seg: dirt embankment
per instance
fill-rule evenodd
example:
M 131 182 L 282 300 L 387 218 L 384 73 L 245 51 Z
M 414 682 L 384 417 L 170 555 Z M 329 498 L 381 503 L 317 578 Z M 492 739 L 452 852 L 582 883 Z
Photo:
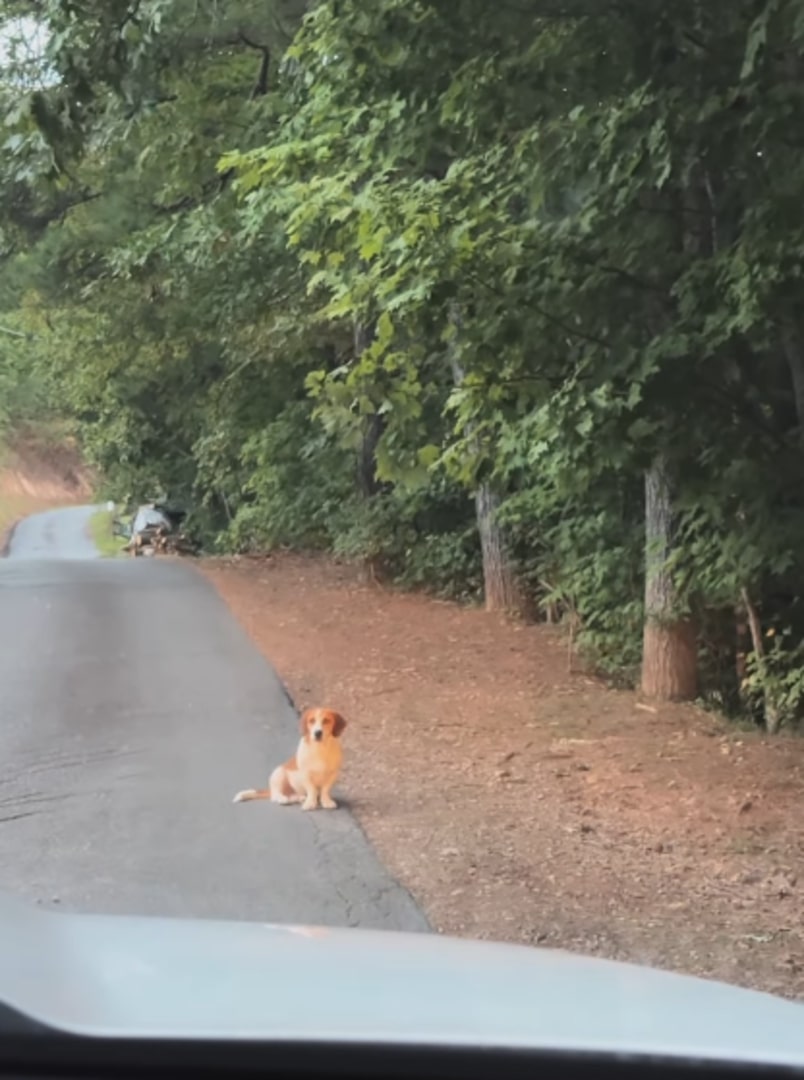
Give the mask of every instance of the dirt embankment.
M 43 510 L 88 501 L 92 496 L 94 480 L 90 470 L 83 463 L 79 449 L 74 440 L 68 437 L 57 439 L 26 432 L 16 436 L 9 447 L 0 454 L 0 554 L 4 554 L 13 528 L 21 518 Z
M 90 497 L 93 489 L 93 478 L 81 459 L 80 451 L 74 440 L 67 438 L 57 442 L 30 434 L 26 434 L 15 439 L 13 447 L 0 456 L 0 496 L 22 496 L 42 500 L 76 501 Z

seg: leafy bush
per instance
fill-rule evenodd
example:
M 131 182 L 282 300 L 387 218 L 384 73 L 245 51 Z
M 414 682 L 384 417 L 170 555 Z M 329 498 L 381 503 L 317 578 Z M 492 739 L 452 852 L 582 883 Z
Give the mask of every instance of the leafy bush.
M 575 624 L 577 643 L 592 665 L 628 684 L 636 680 L 640 664 L 643 614 L 643 543 L 639 503 L 612 489 L 617 485 L 614 479 L 610 485 L 601 484 L 584 498 L 559 500 L 549 484 L 528 486 L 505 500 L 499 516 L 509 530 L 524 581 L 542 609 L 549 607 Z
M 310 423 L 310 405 L 305 402 L 296 402 L 288 406 L 259 433 L 250 437 L 242 448 L 241 463 L 245 474 L 241 503 L 230 526 L 223 534 L 222 543 L 239 551 L 267 549 L 285 546 L 311 550 L 332 549 L 355 500 L 350 455 Z

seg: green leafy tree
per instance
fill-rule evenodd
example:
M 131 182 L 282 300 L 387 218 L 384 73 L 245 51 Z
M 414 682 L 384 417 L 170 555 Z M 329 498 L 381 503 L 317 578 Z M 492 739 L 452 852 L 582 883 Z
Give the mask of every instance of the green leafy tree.
M 49 1 L 8 7 L 48 27 L 44 60 L 15 55 L 0 80 L 0 323 L 25 334 L 7 368 L 23 409 L 23 367 L 78 424 L 87 451 L 114 489 L 139 497 L 158 488 L 193 501 L 199 526 L 220 544 L 252 548 L 281 544 L 335 550 L 404 582 L 521 611 L 537 605 L 552 618 L 566 617 L 596 665 L 660 698 L 709 697 L 751 710 L 771 730 L 797 719 L 802 705 L 802 427 L 804 423 L 804 325 L 799 307 L 804 177 L 796 134 L 801 124 L 802 17 L 796 0 L 561 2 L 409 0 L 215 3 L 184 0 L 109 3 Z

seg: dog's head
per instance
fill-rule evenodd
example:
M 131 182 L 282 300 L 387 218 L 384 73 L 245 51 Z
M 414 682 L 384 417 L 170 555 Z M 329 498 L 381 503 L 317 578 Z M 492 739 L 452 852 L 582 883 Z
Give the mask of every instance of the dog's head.
M 300 724 L 302 735 L 310 740 L 323 742 L 330 738 L 338 738 L 347 726 L 346 721 L 340 713 L 327 708 L 309 708 L 303 713 L 300 719 Z

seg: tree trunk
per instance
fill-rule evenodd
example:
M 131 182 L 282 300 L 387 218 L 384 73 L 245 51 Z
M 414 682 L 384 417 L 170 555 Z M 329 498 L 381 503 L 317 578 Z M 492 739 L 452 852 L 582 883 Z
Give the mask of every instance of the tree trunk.
M 677 614 L 677 596 L 668 563 L 672 552 L 673 534 L 673 514 L 671 486 L 665 459 L 660 454 L 645 475 L 646 525 L 645 566 L 646 570 L 642 676 L 642 692 L 648 697 L 661 700 L 694 700 L 698 693 L 697 637 L 694 625 L 689 619 L 679 618 Z
M 378 413 L 364 417 L 362 436 L 357 457 L 357 484 L 359 492 L 364 499 L 369 499 L 378 494 L 381 488 L 376 476 L 376 449 L 384 429 L 383 418 Z
M 378 412 L 363 417 L 362 436 L 357 455 L 356 468 L 356 477 L 358 489 L 363 498 L 368 499 L 379 493 L 382 486 L 378 481 L 376 475 L 376 450 L 384 429 L 384 419 Z M 371 345 L 374 335 L 373 327 L 357 323 L 354 330 L 354 348 L 355 356 L 358 360 L 363 352 Z
M 499 497 L 488 484 L 482 483 L 475 493 L 476 516 L 482 555 L 485 606 L 487 611 L 504 611 L 523 615 L 526 611 L 525 598 L 518 582 L 507 547 L 504 532 L 496 519 L 500 503 Z
M 782 328 L 782 339 L 784 352 L 791 378 L 799 432 L 804 434 L 804 354 L 799 335 L 791 320 Z
M 504 531 L 497 519 L 500 502 L 499 496 L 488 483 L 482 482 L 475 491 L 476 518 L 481 547 L 485 607 L 487 611 L 502 611 L 514 615 L 523 616 L 528 614 L 527 597 L 518 580 Z M 455 385 L 460 386 L 463 381 L 465 374 L 457 358 L 451 353 L 450 362 Z M 460 325 L 458 312 L 454 309 L 450 316 L 456 325 Z M 466 434 L 472 435 L 471 428 Z
M 781 726 L 781 714 L 775 703 L 772 690 L 768 684 L 768 675 L 764 644 L 760 620 L 756 609 L 750 598 L 747 589 L 743 588 L 741 592 L 741 596 L 747 617 L 757 668 L 762 690 L 765 724 L 767 732 L 771 735 L 777 734 Z
M 376 477 L 376 450 L 384 428 L 384 418 L 377 412 L 363 418 L 362 437 L 357 453 L 356 470 L 356 480 L 358 491 L 364 500 L 369 500 L 379 493 L 381 486 Z M 378 581 L 382 577 L 380 556 L 370 555 L 362 560 L 359 567 L 359 578 L 365 583 Z M 354 351 L 357 359 L 370 346 L 374 335 L 373 327 L 357 323 L 354 330 Z

